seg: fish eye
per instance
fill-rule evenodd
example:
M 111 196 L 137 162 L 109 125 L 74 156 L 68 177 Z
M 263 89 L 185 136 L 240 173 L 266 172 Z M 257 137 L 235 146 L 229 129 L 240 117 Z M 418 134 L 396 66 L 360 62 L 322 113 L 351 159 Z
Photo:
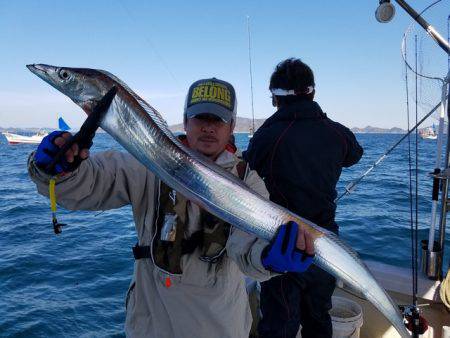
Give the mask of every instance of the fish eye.
M 59 76 L 62 80 L 66 80 L 69 79 L 70 75 L 68 71 L 64 69 L 61 69 L 58 74 Z

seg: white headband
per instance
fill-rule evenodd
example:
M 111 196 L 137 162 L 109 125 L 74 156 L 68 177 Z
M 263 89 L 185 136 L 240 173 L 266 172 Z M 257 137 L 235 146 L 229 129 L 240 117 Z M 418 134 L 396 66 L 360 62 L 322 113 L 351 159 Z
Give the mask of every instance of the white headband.
M 279 88 L 274 88 L 276 89 L 271 89 L 271 93 L 276 96 L 288 96 L 297 95 L 294 90 L 287 90 Z M 303 93 L 301 94 L 306 94 L 306 95 L 310 94 L 314 91 L 314 87 L 313 86 L 309 86 L 305 89 L 307 90 Z

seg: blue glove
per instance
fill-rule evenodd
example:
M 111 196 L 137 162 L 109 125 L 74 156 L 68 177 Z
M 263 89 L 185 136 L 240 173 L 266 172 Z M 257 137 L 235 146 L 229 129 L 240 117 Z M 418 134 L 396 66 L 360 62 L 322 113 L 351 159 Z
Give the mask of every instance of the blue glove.
M 54 144 L 54 140 L 58 137 L 67 132 L 63 131 L 54 131 L 43 138 L 36 151 L 34 157 L 34 161 L 37 167 L 41 169 L 47 173 L 47 174 L 54 175 L 74 170 L 71 164 L 67 162 L 67 161 L 64 155 L 60 162 L 56 164 L 52 172 L 47 172 L 46 168 L 52 161 L 60 149 L 57 145 Z
M 262 257 L 262 264 L 266 269 L 280 273 L 291 272 L 298 272 L 298 273 L 306 271 L 312 263 L 314 256 L 309 255 L 296 248 L 296 244 L 298 232 L 298 224 L 294 222 L 289 222 L 289 223 L 281 225 L 274 241 L 263 250 Z

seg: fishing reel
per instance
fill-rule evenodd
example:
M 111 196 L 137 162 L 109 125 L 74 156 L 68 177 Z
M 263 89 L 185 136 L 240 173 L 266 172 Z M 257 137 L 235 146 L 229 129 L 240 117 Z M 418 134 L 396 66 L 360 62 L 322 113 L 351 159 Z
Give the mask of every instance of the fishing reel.
M 423 334 L 427 331 L 429 326 L 427 320 L 422 316 L 418 307 L 413 305 L 406 305 L 404 306 L 399 306 L 403 316 L 405 325 L 408 330 L 412 332 L 413 337 L 417 337 Z

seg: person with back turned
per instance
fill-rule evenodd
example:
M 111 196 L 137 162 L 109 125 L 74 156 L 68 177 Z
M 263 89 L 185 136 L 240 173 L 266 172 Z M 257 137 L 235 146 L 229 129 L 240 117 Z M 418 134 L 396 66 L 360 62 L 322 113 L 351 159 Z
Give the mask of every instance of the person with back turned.
M 244 156 L 251 169 L 256 170 L 264 180 L 272 201 L 332 232 L 338 234 L 338 226 L 335 221 L 335 210 L 336 186 L 343 167 L 350 167 L 360 160 L 363 150 L 350 130 L 342 125 L 329 119 L 314 100 L 315 92 L 315 84 L 313 70 L 299 59 L 292 58 L 279 63 L 271 76 L 269 88 L 272 95 L 273 105 L 278 109 L 255 133 Z M 306 272 L 285 274 L 261 283 L 261 298 L 260 302 L 262 317 L 258 327 L 259 337 L 296 337 L 301 323 L 303 338 L 319 338 L 332 337 L 331 317 L 328 313 L 331 307 L 331 297 L 335 287 L 335 278 L 313 264 Z
M 107 210 L 131 204 L 138 240 L 133 250 L 135 261 L 135 270 L 126 298 L 126 315 L 125 332 L 128 337 L 201 337 L 211 337 L 248 338 L 251 324 L 251 317 L 244 279 L 245 275 L 263 281 L 283 271 L 304 271 L 311 263 L 314 250 L 311 236 L 293 222 L 282 225 L 274 240 L 270 243 L 238 229 L 210 214 L 172 189 L 129 154 L 110 151 L 89 155 L 88 149 L 79 149 L 76 143 L 66 154 L 51 173 L 46 168 L 69 137 L 69 133 L 55 131 L 45 138 L 29 159 L 29 173 L 41 194 L 48 196 L 48 182 L 51 177 L 56 177 L 56 194 L 59 204 L 71 210 Z M 264 183 L 255 171 L 250 170 L 240 157 L 236 147 L 229 142 L 236 120 L 236 98 L 234 88 L 227 82 L 212 78 L 197 81 L 191 86 L 187 95 L 183 118 L 186 135 L 178 136 L 181 143 L 205 156 L 210 160 L 238 177 L 257 193 L 269 197 Z

